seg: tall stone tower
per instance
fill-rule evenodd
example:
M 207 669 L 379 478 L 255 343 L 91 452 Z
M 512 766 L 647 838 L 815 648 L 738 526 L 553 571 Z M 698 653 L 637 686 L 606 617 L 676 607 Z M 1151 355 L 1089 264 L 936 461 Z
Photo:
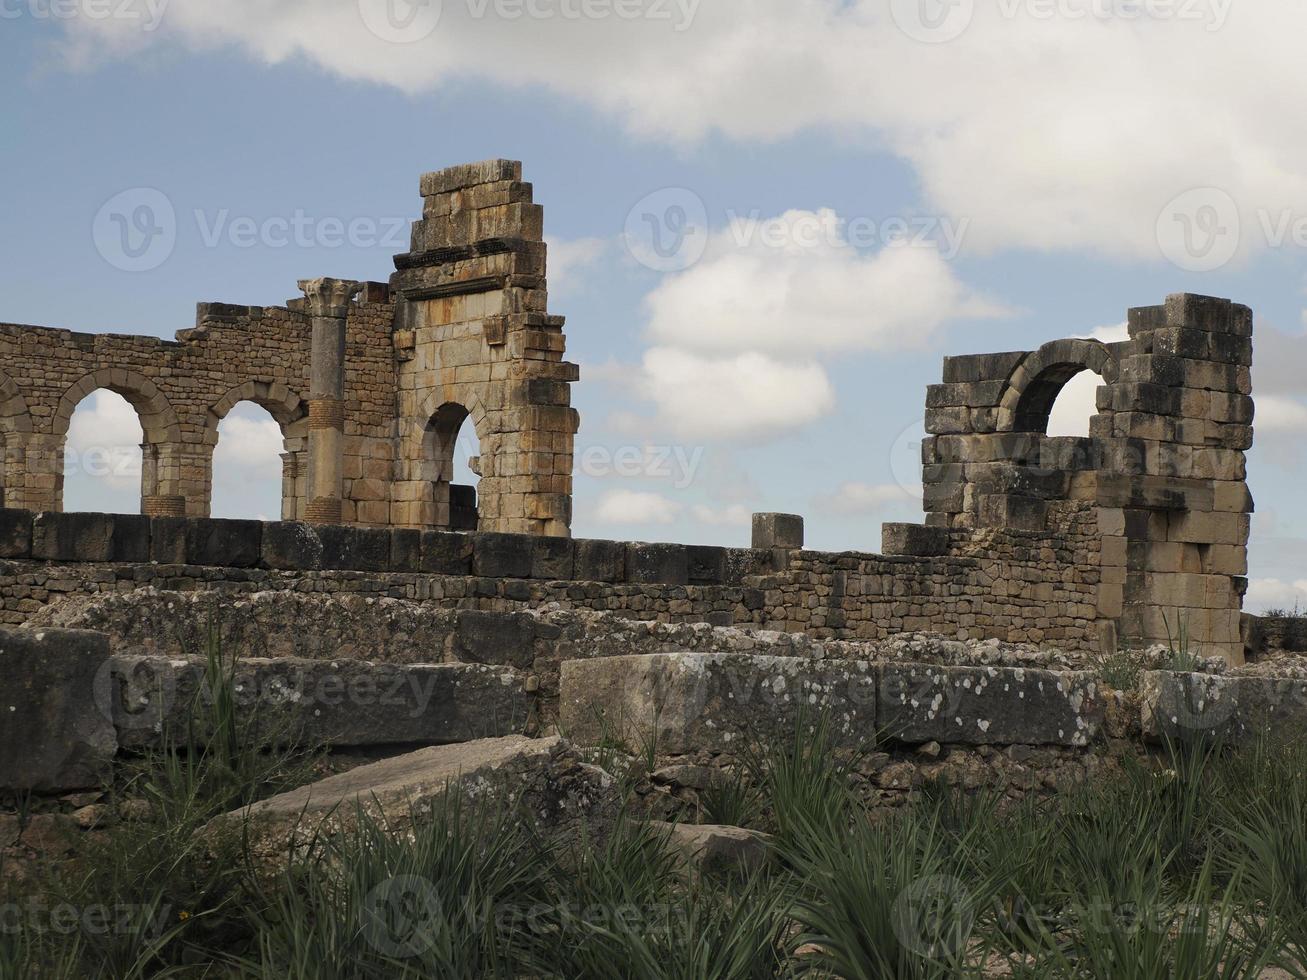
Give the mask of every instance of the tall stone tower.
M 522 182 L 519 161 L 491 160 L 430 173 L 422 176 L 423 217 L 412 225 L 412 251 L 396 257 L 390 285 L 397 302 L 395 322 L 400 427 L 399 468 L 393 506 L 394 523 L 422 527 L 456 527 L 459 501 L 451 482 L 457 432 L 467 418 L 475 427 L 481 454 L 473 463 L 480 476 L 477 505 L 480 529 L 561 537 L 570 535 L 573 447 L 579 414 L 570 406 L 570 385 L 580 377 L 577 365 L 564 361 L 563 317 L 548 315 L 542 208 L 532 202 L 532 185 Z

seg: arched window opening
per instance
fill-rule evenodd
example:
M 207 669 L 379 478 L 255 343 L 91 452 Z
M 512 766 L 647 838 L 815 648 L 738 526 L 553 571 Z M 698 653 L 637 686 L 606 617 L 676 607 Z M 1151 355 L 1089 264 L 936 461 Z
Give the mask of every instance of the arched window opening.
M 1085 369 L 1076 373 L 1057 390 L 1048 413 L 1045 432 L 1050 436 L 1088 437 L 1090 433 L 1090 419 L 1098 413 L 1096 402 L 1098 388 L 1106 383 L 1101 376 L 1091 370 Z
M 234 406 L 217 425 L 218 438 L 213 457 L 213 476 L 210 511 L 213 517 L 272 521 L 283 516 L 288 490 L 286 485 L 285 440 L 281 426 L 266 409 L 251 401 L 243 401 Z M 294 490 L 292 486 L 288 492 L 293 500 Z
M 455 403 L 447 403 L 439 408 L 428 424 L 425 437 L 425 456 L 426 472 L 431 484 L 431 504 L 430 523 L 437 527 L 459 530 L 475 530 L 478 522 L 478 487 L 481 474 L 479 440 L 467 409 Z
M 141 497 L 150 490 L 145 487 L 142 446 L 144 434 L 137 412 L 123 396 L 106 389 L 98 389 L 79 402 L 71 417 L 65 443 L 62 480 L 63 510 L 137 514 L 141 512 Z

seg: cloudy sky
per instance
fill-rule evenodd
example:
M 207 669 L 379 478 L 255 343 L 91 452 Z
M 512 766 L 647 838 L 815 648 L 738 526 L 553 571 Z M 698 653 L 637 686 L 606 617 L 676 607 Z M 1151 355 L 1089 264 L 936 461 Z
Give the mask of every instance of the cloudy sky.
M 418 210 L 419 173 L 489 156 L 521 159 L 547 214 L 553 310 L 568 315 L 569 356 L 582 365 L 575 531 L 583 535 L 742 544 L 753 509 L 804 513 L 813 547 L 877 549 L 880 522 L 918 516 L 916 459 L 925 386 L 938 378 L 943 353 L 1025 349 L 1064 335 L 1118 337 L 1126 309 L 1184 290 L 1230 296 L 1255 307 L 1258 420 L 1249 473 L 1256 499 L 1250 606 L 1307 604 L 1307 516 L 1301 506 L 1307 424 L 1307 131 L 1288 104 L 1307 84 L 1307 7 L 1272 0 L 332 0 L 0 0 L 0 159 L 6 179 L 0 192 L 0 320 L 168 336 L 192 322 L 194 302 L 284 303 L 298 279 L 321 274 L 384 280 Z M 96 395 L 80 411 L 70 438 L 69 506 L 136 508 L 135 418 L 114 396 Z M 240 408 L 222 427 L 214 510 L 225 515 L 273 516 L 278 511 L 280 434 L 260 411 Z M 157 217 L 166 249 L 126 250 L 112 213 Z M 1093 403 L 1092 378 L 1065 391 L 1055 422 L 1065 432 L 1083 431 Z

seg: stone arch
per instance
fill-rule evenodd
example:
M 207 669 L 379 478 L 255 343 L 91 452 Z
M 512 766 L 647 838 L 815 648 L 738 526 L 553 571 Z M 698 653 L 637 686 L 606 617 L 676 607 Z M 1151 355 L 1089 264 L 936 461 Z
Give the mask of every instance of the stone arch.
M 1049 415 L 1060 391 L 1070 379 L 1086 370 L 1093 371 L 1110 384 L 1117 380 L 1118 363 L 1107 345 L 1097 340 L 1070 339 L 1051 342 L 1025 357 L 1012 372 L 1000 403 L 998 417 L 998 431 L 1043 432 L 1047 430 Z
M 283 439 L 282 468 L 282 517 L 286 520 L 302 519 L 307 498 L 308 464 L 308 402 L 284 383 L 259 380 L 251 380 L 231 388 L 209 407 L 206 414 L 203 442 L 205 447 L 203 513 L 208 514 L 212 505 L 213 485 L 212 458 L 219 439 L 219 426 L 235 406 L 243 402 L 251 402 L 265 409 L 279 425 Z
M 456 398 L 434 390 L 424 399 L 417 415 L 406 421 L 396 487 L 397 522 L 415 526 L 450 527 L 452 513 L 450 491 L 453 467 L 454 442 L 463 424 L 470 418 L 482 451 L 480 474 L 484 477 L 493 471 L 494 438 L 486 409 L 475 391 L 459 392 Z M 482 489 L 494 484 L 482 479 Z
M 120 368 L 102 368 L 84 376 L 65 391 L 56 409 L 51 429 L 59 464 L 53 503 L 56 510 L 63 510 L 62 466 L 63 447 L 72 417 L 78 406 L 88 396 L 98 390 L 109 390 L 123 397 L 136 411 L 143 433 L 141 512 L 151 516 L 182 516 L 186 510 L 186 498 L 182 491 L 182 461 L 184 454 L 181 425 L 173 406 L 155 383 L 133 370 Z
M 73 414 L 79 404 L 93 392 L 103 389 L 113 391 L 127 400 L 137 412 L 146 442 L 158 445 L 181 440 L 181 429 L 177 414 L 166 397 L 154 383 L 142 375 L 131 370 L 115 368 L 104 368 L 88 374 L 69 388 L 61 398 L 54 417 L 52 432 L 59 437 L 65 437 Z

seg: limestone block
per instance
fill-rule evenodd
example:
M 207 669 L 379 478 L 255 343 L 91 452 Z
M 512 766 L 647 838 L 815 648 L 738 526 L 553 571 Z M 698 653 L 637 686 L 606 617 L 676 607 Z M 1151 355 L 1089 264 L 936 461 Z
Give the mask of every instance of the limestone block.
M 444 744 L 521 733 L 527 719 L 528 701 L 521 678 L 511 669 L 477 664 L 380 664 L 357 660 L 329 660 L 244 658 L 231 669 L 236 707 L 251 737 L 314 746 L 361 747 L 392 745 Z M 206 680 L 205 659 L 115 655 L 108 674 L 109 705 L 120 746 L 141 749 L 186 740 L 204 713 L 196 707 L 214 696 Z
M 953 356 L 945 356 L 943 366 L 943 381 L 947 383 L 961 382 L 966 383 L 988 380 L 1006 380 L 1029 352 L 1004 352 L 999 353 Z
M 746 745 L 793 738 L 800 718 L 809 724 L 828 714 L 835 741 L 854 746 L 873 739 L 876 723 L 875 668 L 868 663 L 740 654 L 670 653 L 566 661 L 561 665 L 560 728 L 579 744 L 592 745 L 615 739 L 637 751 L 652 744 L 657 756 L 726 751 Z
M 150 529 L 150 560 L 155 563 L 169 565 L 184 564 L 187 560 L 187 528 L 189 523 L 186 518 L 162 517 L 151 518 Z
M 773 513 L 754 513 L 752 517 L 752 548 L 766 550 L 776 549 L 801 549 L 804 544 L 804 522 L 800 515 Z
M 1145 673 L 1141 683 L 1142 698 L 1141 707 L 1144 736 L 1155 738 L 1166 736 L 1185 738 L 1204 736 L 1241 739 L 1296 730 L 1307 718 L 1307 682 L 1300 679 L 1261 677 L 1243 677 L 1158 671 Z
M 575 576 L 577 580 L 593 582 L 621 582 L 625 580 L 626 568 L 626 543 L 604 540 L 578 539 L 575 543 Z
M 657 543 L 645 543 L 633 542 L 626 545 L 626 581 L 636 584 L 686 585 L 689 581 L 688 556 L 685 545 Z
M 937 557 L 948 553 L 950 535 L 946 528 L 904 523 L 884 523 L 882 527 L 882 554 L 889 555 L 927 557 Z
M 7 793 L 55 793 L 94 788 L 107 782 L 117 742 L 109 713 L 102 708 L 101 681 L 109 655 L 109 639 L 104 634 L 53 629 L 13 630 L 0 630 L 0 673 L 6 678 L 0 698 L 0 791 Z
M 473 551 L 473 575 L 496 578 L 530 578 L 534 564 L 535 540 L 530 535 L 491 532 L 474 535 Z
M 185 522 L 186 560 L 192 564 L 243 568 L 256 566 L 262 558 L 262 523 L 257 521 L 214 519 L 190 519 Z
M 394 833 L 404 834 L 428 819 L 451 792 L 467 800 L 466 812 L 475 806 L 517 801 L 523 816 L 545 840 L 574 841 L 583 835 L 600 841 L 609 831 L 620 807 L 616 782 L 606 772 L 583 762 L 569 743 L 558 737 L 537 740 L 511 736 L 424 749 L 350 770 L 218 818 L 205 828 L 204 834 L 247 834 L 254 860 L 280 869 L 288 852 L 348 830 L 360 809 L 381 821 Z
M 772 552 L 760 549 L 727 548 L 724 566 L 724 584 L 733 585 L 741 585 L 746 577 L 769 574 L 772 570 Z
M 261 545 L 263 566 L 275 570 L 307 570 L 323 568 L 323 544 L 315 526 L 298 522 L 275 522 L 264 525 Z
M 389 566 L 390 570 L 398 572 L 418 572 L 422 570 L 422 532 L 414 528 L 394 528 L 391 533 L 391 548 Z
M 322 544 L 322 567 L 326 569 L 365 571 L 386 571 L 390 565 L 392 542 L 390 529 L 354 527 L 341 525 L 319 525 L 316 530 Z
M 531 578 L 554 580 L 569 580 L 574 577 L 575 567 L 575 556 L 574 543 L 570 538 L 554 537 L 536 537 L 534 543 L 531 571 Z
M 421 537 L 421 571 L 429 573 L 448 575 L 467 575 L 471 573 L 474 535 L 439 531 L 423 531 Z
M 33 521 L 35 515 L 29 511 L 13 509 L 0 509 L 0 558 L 28 558 L 32 556 Z
M 148 561 L 150 554 L 150 519 L 139 515 L 46 512 L 35 515 L 32 525 L 31 555 L 38 560 L 69 562 L 100 562 L 115 561 L 139 563 Z
M 943 667 L 915 664 L 882 664 L 879 669 L 879 725 L 887 737 L 910 743 L 1010 744 L 1084 746 L 1097 737 L 1104 722 L 1105 707 L 1094 675 L 1086 672 L 1062 672 L 1006 667 Z
M 527 668 L 534 664 L 537 621 L 529 615 L 522 613 L 508 614 L 475 610 L 459 610 L 452 648 L 452 655 L 460 661 Z

